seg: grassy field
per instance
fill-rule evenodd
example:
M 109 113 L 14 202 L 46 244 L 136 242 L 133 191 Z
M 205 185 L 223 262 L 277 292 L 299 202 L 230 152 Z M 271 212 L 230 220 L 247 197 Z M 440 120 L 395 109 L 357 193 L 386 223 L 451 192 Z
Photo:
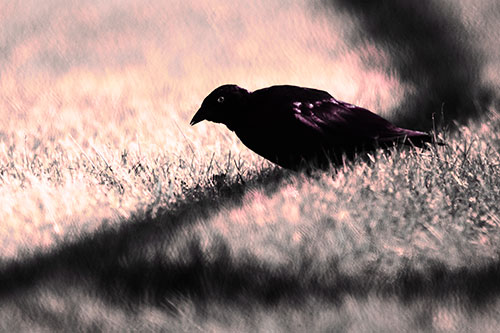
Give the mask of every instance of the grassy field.
M 37 5 L 26 2 L 1 2 L 0 67 L 0 331 L 284 331 L 472 331 L 495 332 L 500 323 L 500 118 L 498 105 L 482 105 L 480 117 L 436 132 L 448 145 L 421 150 L 396 147 L 387 152 L 380 151 L 331 170 L 306 174 L 291 172 L 276 167 L 245 148 L 233 134 L 221 126 L 203 123 L 193 128 L 187 124 L 206 94 L 219 84 L 233 81 L 251 89 L 278 83 L 300 84 L 328 90 L 338 97 L 373 109 L 388 117 L 413 88 L 378 67 L 366 66 L 366 58 L 377 57 L 376 64 L 390 67 L 391 59 L 369 41 L 351 50 L 346 36 L 356 28 L 344 18 L 337 21 L 294 0 L 287 8 L 274 1 L 228 7 L 218 1 L 190 3 L 152 1 L 142 5 L 127 1 L 99 4 L 91 1 L 74 4 L 52 0 Z M 500 58 L 494 54 L 482 73 L 484 82 L 494 86 L 499 77 L 493 71 Z M 483 36 L 485 50 L 494 36 Z
M 281 170 L 258 160 L 242 163 L 242 157 L 225 156 L 226 160 L 200 162 L 179 160 L 151 153 L 138 162 L 122 156 L 82 153 L 73 163 L 61 167 L 63 157 L 32 158 L 3 169 L 4 188 L 18 184 L 21 188 L 15 194 L 37 193 L 39 206 L 18 217 L 17 224 L 26 227 L 16 232 L 3 231 L 5 250 L 0 270 L 2 330 L 95 330 L 245 331 L 362 330 L 453 330 L 494 331 L 498 325 L 500 265 L 498 255 L 500 240 L 499 226 L 500 122 L 496 112 L 480 124 L 463 128 L 446 139 L 450 145 L 426 150 L 396 149 L 328 171 L 306 176 Z M 57 220 L 59 211 L 75 209 L 63 195 L 88 198 L 73 204 L 82 206 L 80 214 Z M 133 195 L 137 198 L 128 215 L 120 204 L 131 204 Z M 67 193 L 74 183 L 78 177 L 83 178 L 74 192 Z M 53 214 L 54 218 L 43 222 L 42 214 Z M 15 258 L 8 257 L 14 248 L 20 251 Z

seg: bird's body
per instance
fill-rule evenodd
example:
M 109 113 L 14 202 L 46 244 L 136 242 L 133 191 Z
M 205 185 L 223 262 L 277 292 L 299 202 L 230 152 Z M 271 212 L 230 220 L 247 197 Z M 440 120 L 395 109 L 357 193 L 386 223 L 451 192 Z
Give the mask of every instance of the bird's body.
M 349 158 L 357 153 L 408 140 L 416 146 L 421 146 L 426 142 L 431 142 L 431 136 L 427 133 L 400 128 L 368 110 L 337 100 L 327 92 L 319 90 L 286 85 L 269 87 L 251 92 L 234 85 L 225 85 L 216 89 L 205 98 L 200 109 L 192 119 L 191 124 L 206 120 L 222 123 L 235 133 L 247 147 L 269 160 L 285 168 L 298 169 L 303 166 L 327 167 L 331 162 L 336 163 L 341 162 L 343 153 Z

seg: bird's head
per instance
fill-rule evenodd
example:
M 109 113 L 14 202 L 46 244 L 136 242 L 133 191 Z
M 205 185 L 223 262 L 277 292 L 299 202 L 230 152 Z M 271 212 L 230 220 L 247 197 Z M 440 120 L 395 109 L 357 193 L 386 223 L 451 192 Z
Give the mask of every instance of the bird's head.
M 228 85 L 223 85 L 217 88 L 208 95 L 204 100 L 200 108 L 191 120 L 190 124 L 194 125 L 204 120 L 225 124 L 229 126 L 235 119 L 239 109 L 243 107 L 246 101 L 247 96 L 250 94 L 247 90 L 232 84 L 226 84 Z

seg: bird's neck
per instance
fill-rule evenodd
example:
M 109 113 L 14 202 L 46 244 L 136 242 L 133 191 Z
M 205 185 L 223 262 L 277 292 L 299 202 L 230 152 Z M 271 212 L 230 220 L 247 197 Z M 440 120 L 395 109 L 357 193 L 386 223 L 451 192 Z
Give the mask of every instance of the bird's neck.
M 231 131 L 236 131 L 239 129 L 247 127 L 251 123 L 256 120 L 252 118 L 251 110 L 251 106 L 246 99 L 230 110 L 232 111 L 227 116 L 224 123 Z
M 225 121 L 225 125 L 227 126 L 229 130 L 234 131 L 235 131 L 245 126 L 245 121 L 239 117 L 231 117 Z

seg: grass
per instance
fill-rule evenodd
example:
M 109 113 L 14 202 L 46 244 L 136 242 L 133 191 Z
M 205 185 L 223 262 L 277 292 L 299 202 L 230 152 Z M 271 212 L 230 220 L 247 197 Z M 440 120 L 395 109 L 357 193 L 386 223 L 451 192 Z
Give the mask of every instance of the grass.
M 93 1 L 70 5 L 50 0 L 36 6 L 22 3 L 2 4 L 0 43 L 0 214 L 0 331 L 298 331 L 497 331 L 500 308 L 499 212 L 500 190 L 500 120 L 497 106 L 484 111 L 482 117 L 452 131 L 438 130 L 448 145 L 421 150 L 394 147 L 322 172 L 296 173 L 277 168 L 242 146 L 238 139 L 224 127 L 203 123 L 191 128 L 188 121 L 205 95 L 218 84 L 235 82 L 252 89 L 283 82 L 326 89 L 342 99 L 382 112 L 396 108 L 411 89 L 378 68 L 367 67 L 364 57 L 391 69 L 390 56 L 367 40 L 357 49 L 343 39 L 356 28 L 347 19 L 307 8 L 298 1 L 283 9 L 278 2 L 257 2 L 245 11 L 215 1 L 186 4 L 154 2 L 101 5 Z M 484 75 L 498 83 L 495 53 Z M 486 17 L 496 24 L 495 14 Z M 24 15 L 15 15 L 22 6 Z
M 34 330 L 94 330 L 242 331 L 405 330 L 494 330 L 497 324 L 500 265 L 497 250 L 500 244 L 498 200 L 500 164 L 498 115 L 492 111 L 489 119 L 464 127 L 447 137 L 448 146 L 421 150 L 396 148 L 386 153 L 379 151 L 367 160 L 357 160 L 342 167 L 307 175 L 288 172 L 257 161 L 237 167 L 237 159 L 227 156 L 217 162 L 206 158 L 205 164 L 178 160 L 175 164 L 152 156 L 141 161 L 141 167 L 125 158 L 113 160 L 101 153 L 80 155 L 79 169 L 111 198 L 125 197 L 134 185 L 146 197 L 130 214 L 107 219 L 91 229 L 76 225 L 69 227 L 58 221 L 61 233 L 40 250 L 22 251 L 16 258 L 4 253 L 0 271 L 2 308 L 2 331 L 16 328 Z M 21 186 L 34 186 L 28 178 L 58 177 L 72 168 L 45 168 L 32 162 L 21 174 L 20 167 L 3 167 L 4 188 L 17 180 Z M 171 170 L 184 170 L 180 178 Z

